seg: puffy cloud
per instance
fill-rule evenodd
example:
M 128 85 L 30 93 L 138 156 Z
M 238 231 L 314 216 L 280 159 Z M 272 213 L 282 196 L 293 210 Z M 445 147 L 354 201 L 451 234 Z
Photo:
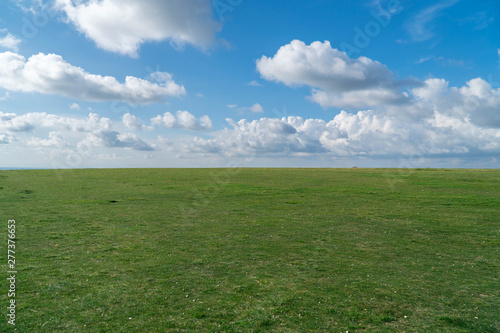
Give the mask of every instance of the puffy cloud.
M 255 104 L 248 108 L 248 110 L 254 113 L 263 113 L 263 108 L 260 104 L 256 103 Z
M 466 86 L 460 87 L 449 87 L 449 83 L 442 79 L 430 79 L 425 81 L 425 85 L 411 90 L 415 97 L 429 104 L 435 110 L 439 113 L 447 116 L 456 118 L 469 119 L 472 123 L 482 127 L 487 127 L 500 128 L 500 89 L 495 89 L 487 82 L 480 78 L 476 78 L 467 82 Z
M 116 131 L 97 131 L 92 133 L 91 133 L 87 139 L 87 142 L 95 146 L 101 146 L 111 148 L 127 148 L 140 151 L 154 151 L 155 148 L 138 137 L 132 133 L 120 133 Z
M 449 82 L 442 79 L 430 79 L 410 91 L 409 102 L 402 107 L 390 106 L 376 110 L 359 111 L 355 113 L 341 112 L 328 122 L 318 119 L 304 119 L 300 117 L 284 117 L 280 119 L 263 118 L 252 121 L 242 120 L 235 122 L 229 119 L 228 123 L 232 127 L 216 133 L 212 139 L 195 138 L 184 150 L 191 146 L 192 151 L 228 155 L 270 154 L 286 156 L 305 154 L 324 154 L 334 156 L 364 156 L 368 157 L 421 156 L 429 157 L 444 156 L 466 156 L 471 153 L 478 155 L 496 155 L 500 153 L 500 89 L 493 89 L 489 83 L 479 78 L 468 81 L 464 87 L 450 87 Z
M 36 137 L 29 139 L 27 143 L 28 146 L 43 147 L 48 147 L 63 148 L 67 146 L 68 146 L 68 144 L 64 139 L 62 134 L 57 132 L 50 132 L 49 134 L 49 138 L 47 139 L 36 138 Z
M 80 108 L 79 104 L 75 103 L 74 103 L 70 105 L 70 109 L 77 110 L 81 109 Z
M 114 123 L 109 118 L 101 117 L 93 112 L 85 118 L 72 116 L 65 116 L 43 113 L 30 113 L 22 115 L 0 112 L 0 142 L 4 144 L 13 143 L 15 139 L 9 132 L 19 136 L 19 141 L 25 142 L 26 147 L 62 152 L 69 150 L 71 146 L 86 147 L 126 148 L 139 151 L 151 151 L 156 150 L 155 146 L 148 143 L 133 133 L 124 133 L 120 131 L 124 127 L 119 123 Z M 124 117 L 123 124 L 133 127 L 134 123 L 138 126 L 140 121 L 137 117 L 129 114 Z M 46 133 L 48 129 L 48 138 L 38 136 L 42 133 Z
M 156 83 L 128 75 L 124 83 L 120 83 L 114 77 L 91 74 L 80 68 L 67 63 L 61 56 L 54 54 L 47 54 L 40 53 L 31 57 L 27 60 L 21 55 L 10 52 L 0 53 L 0 87 L 10 91 L 35 92 L 46 94 L 57 94 L 80 100 L 91 101 L 109 101 L 118 100 L 135 104 L 144 104 L 163 101 L 167 97 L 177 97 L 185 94 L 185 89 L 174 82 L 171 75 L 167 73 L 153 73 L 151 77 Z
M 56 0 L 56 6 L 65 13 L 69 22 L 73 23 L 77 30 L 84 33 L 86 37 L 94 41 L 97 46 L 105 50 L 131 56 L 136 58 L 141 44 L 151 41 L 161 41 L 168 40 L 176 46 L 191 44 L 204 50 L 215 42 L 215 35 L 221 28 L 220 24 L 213 20 L 213 12 L 210 0 L 145 0 L 141 1 L 129 0 L 94 0 L 90 1 L 68 0 Z
M 212 124 L 211 120 L 207 115 L 203 116 L 198 120 L 190 113 L 187 111 L 177 111 L 175 117 L 171 112 L 167 112 L 162 115 L 159 115 L 151 119 L 152 124 L 169 128 L 185 129 L 195 131 L 209 130 L 212 128 Z
M 14 132 L 27 132 L 32 131 L 34 127 L 29 118 L 30 117 L 19 117 L 13 113 L 6 113 L 0 112 L 0 129 L 9 131 Z
M 285 150 L 297 151 L 304 150 L 305 147 L 299 148 L 303 144 L 297 141 L 293 135 L 298 131 L 293 126 L 279 119 L 262 118 L 250 122 L 244 119 L 237 122 L 227 118 L 228 123 L 234 128 L 232 130 L 226 129 L 220 133 L 213 139 L 208 140 L 200 138 L 195 138 L 191 147 L 194 151 L 219 152 L 226 155 L 241 155 L 250 154 L 254 152 L 267 153 L 279 153 Z
M 0 47 L 11 50 L 17 52 L 20 44 L 22 41 L 16 37 L 9 33 L 8 33 L 6 29 L 0 29 L 0 32 L 7 32 L 7 33 L 4 37 L 0 37 Z
M 129 113 L 127 113 L 122 117 L 122 121 L 125 126 L 130 129 L 137 130 L 141 130 L 145 128 L 144 122 L 139 118 Z
M 485 154 L 500 154 L 500 131 L 481 127 L 472 123 L 466 118 L 452 117 L 436 112 L 431 117 L 409 124 L 402 118 L 372 111 L 360 111 L 354 114 L 342 111 L 329 122 L 319 119 L 304 119 L 300 117 L 290 117 L 278 119 L 263 118 L 253 121 L 241 120 L 237 122 L 227 120 L 232 129 L 227 128 L 216 133 L 212 139 L 195 138 L 189 143 L 184 143 L 183 150 L 231 156 L 246 155 L 264 155 L 298 156 L 322 154 L 333 156 L 364 156 L 368 157 L 407 156 L 423 156 L 428 157 L 444 154 L 466 154 L 473 151 Z
M 497 52 L 499 60 L 498 59 L 499 63 L 499 69 L 500 67 L 500 49 L 497 49 Z
M 42 128 L 60 131 L 85 132 L 90 132 L 98 130 L 106 130 L 111 128 L 112 124 L 110 118 L 102 118 L 91 112 L 87 118 L 58 116 L 60 115 L 41 113 L 29 113 L 22 115 L 18 115 L 14 113 L 8 113 L 0 112 L 0 130 L 14 132 L 29 132 L 36 128 Z
M 264 79 L 281 82 L 289 86 L 308 86 L 312 88 L 312 100 L 324 107 L 339 107 L 354 108 L 387 104 L 398 104 L 407 100 L 406 95 L 399 93 L 399 84 L 395 79 L 393 73 L 385 66 L 378 62 L 365 57 L 361 57 L 357 59 L 352 59 L 345 53 L 331 47 L 327 40 L 323 43 L 316 41 L 309 45 L 299 40 L 294 40 L 289 44 L 281 47 L 272 58 L 264 56 L 257 60 L 256 65 L 259 72 Z
M 11 135 L 3 133 L 0 133 L 0 144 L 8 144 L 12 142 L 14 138 Z

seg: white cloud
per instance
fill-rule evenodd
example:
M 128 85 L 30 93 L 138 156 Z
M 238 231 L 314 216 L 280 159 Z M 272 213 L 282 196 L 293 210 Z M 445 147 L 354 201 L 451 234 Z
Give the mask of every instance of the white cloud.
M 125 148 L 138 151 L 151 151 L 156 150 L 156 146 L 147 142 L 133 133 L 122 132 L 123 128 L 122 124 L 113 122 L 109 119 L 93 113 L 89 114 L 87 118 L 41 113 L 30 113 L 22 115 L 0 112 L 0 142 L 7 145 L 15 141 L 13 134 L 20 138 L 16 141 L 24 142 L 24 149 L 35 148 L 50 156 L 70 151 L 80 151 L 82 147 Z M 129 114 L 129 125 L 139 119 Z M 42 135 L 48 131 L 48 138 Z
M 141 1 L 129 0 L 96 0 L 90 1 L 68 0 L 56 0 L 56 6 L 65 13 L 69 22 L 73 23 L 77 30 L 84 33 L 86 37 L 94 41 L 97 46 L 105 50 L 136 57 L 141 44 L 153 41 L 157 42 L 167 40 L 176 46 L 181 46 L 185 44 L 191 44 L 204 50 L 214 44 L 216 34 L 221 28 L 220 24 L 213 20 L 213 12 L 210 0 L 145 0 Z
M 159 115 L 151 119 L 152 124 L 169 128 L 185 129 L 189 130 L 196 131 L 210 130 L 212 127 L 212 123 L 210 119 L 207 115 L 201 117 L 197 120 L 192 114 L 187 111 L 177 111 L 175 117 L 171 112 L 167 112 L 162 115 Z
M 406 97 L 398 91 L 399 84 L 395 79 L 393 73 L 385 66 L 378 62 L 365 57 L 361 57 L 357 59 L 352 59 L 345 53 L 331 47 L 328 41 L 322 43 L 317 41 L 307 46 L 303 41 L 295 40 L 289 44 L 282 46 L 271 59 L 263 55 L 256 63 L 257 69 L 264 79 L 283 83 L 289 86 L 308 86 L 312 88 L 312 100 L 324 107 L 342 107 L 351 108 L 370 107 L 386 104 L 398 104 L 406 101 Z
M 132 133 L 120 133 L 116 131 L 109 130 L 107 131 L 98 131 L 91 133 L 87 138 L 85 142 L 93 146 L 98 146 L 110 148 L 126 148 L 134 150 L 143 151 L 154 151 L 155 147 L 149 144 L 141 139 L 136 135 Z
M 415 97 L 430 104 L 434 110 L 449 117 L 460 117 L 464 119 L 469 119 L 473 124 L 482 127 L 500 128 L 500 88 L 495 89 L 487 82 L 479 78 L 475 78 L 467 82 L 466 86 L 460 87 L 449 87 L 449 83 L 442 79 L 432 79 L 426 80 L 424 87 L 414 88 L 412 91 Z
M 148 129 L 146 130 L 151 130 L 154 128 L 151 126 L 145 126 L 144 121 L 134 115 L 127 113 L 122 118 L 122 122 L 128 129 L 135 130 L 141 130 Z
M 68 146 L 68 144 L 64 139 L 62 134 L 57 132 L 50 132 L 49 134 L 49 138 L 47 139 L 43 139 L 35 137 L 32 138 L 27 141 L 27 145 L 29 146 L 40 147 L 46 147 L 63 148 L 67 146 Z
M 411 166 L 418 167 L 417 161 L 434 161 L 444 158 L 474 161 L 490 159 L 500 154 L 500 89 L 495 89 L 487 82 L 479 78 L 471 80 L 461 87 L 452 87 L 445 79 L 427 79 L 421 86 L 408 90 L 408 103 L 402 106 L 391 105 L 373 110 L 351 112 L 341 111 L 330 120 L 310 119 L 293 116 L 278 118 L 262 118 L 250 121 L 245 119 L 237 121 L 227 119 L 228 126 L 222 130 L 212 131 L 212 122 L 208 116 L 197 118 L 187 111 L 167 112 L 151 119 L 151 126 L 146 126 L 140 118 L 130 113 L 124 115 L 119 122 L 91 113 L 87 117 L 67 116 L 43 113 L 30 113 L 22 115 L 0 112 L 0 156 L 4 151 L 29 150 L 39 152 L 41 156 L 60 156 L 63 164 L 68 155 L 73 160 L 76 151 L 76 161 L 68 166 L 79 166 L 78 156 L 91 161 L 107 154 L 117 153 L 120 159 L 127 158 L 136 161 L 140 153 L 151 152 L 148 156 L 160 166 L 170 160 L 185 166 L 194 163 L 201 166 L 202 161 L 227 159 L 240 156 L 273 161 L 297 158 L 302 161 L 343 159 L 352 161 L 362 159 L 373 162 L 382 161 L 409 161 Z M 206 130 L 202 137 L 187 133 L 181 136 L 165 138 L 161 136 L 166 131 L 163 127 L 197 131 Z M 140 130 L 147 128 L 150 132 L 129 133 L 128 130 Z M 138 161 L 137 166 L 149 165 Z
M 263 108 L 260 104 L 256 103 L 255 104 L 248 108 L 248 110 L 254 113 L 263 113 Z
M 318 119 L 304 119 L 300 117 L 284 117 L 280 119 L 263 118 L 253 121 L 241 120 L 237 122 L 227 119 L 231 128 L 214 133 L 211 139 L 197 138 L 183 147 L 184 151 L 199 152 L 229 156 L 245 155 L 272 156 L 305 156 L 302 154 L 352 157 L 356 156 L 379 157 L 411 156 L 417 158 L 436 158 L 436 156 L 466 156 L 470 153 L 480 156 L 496 155 L 500 153 L 500 89 L 493 89 L 490 84 L 479 78 L 468 81 L 464 87 L 450 87 L 448 82 L 442 79 L 428 79 L 422 86 L 410 90 L 409 101 L 403 108 L 395 106 L 353 113 L 342 111 L 329 122 Z
M 16 37 L 11 34 L 7 32 L 7 33 L 4 37 L 0 37 L 0 47 L 3 48 L 11 50 L 17 52 L 19 48 L 19 46 L 22 41 Z M 0 29 L 0 32 L 6 32 L 6 29 Z
M 112 124 L 111 120 L 105 117 L 101 118 L 97 114 L 91 113 L 87 118 L 75 117 L 68 117 L 44 113 L 29 113 L 22 115 L 18 115 L 14 113 L 8 113 L 0 112 L 0 131 L 21 132 L 30 132 L 37 128 L 48 129 L 54 131 L 88 132 L 99 130 L 107 130 L 111 128 Z
M 499 60 L 499 69 L 500 67 L 500 49 L 497 49 L 497 52 Z
M 3 133 L 0 133 L 0 144 L 8 144 L 12 142 L 13 141 L 13 137 L 11 135 Z
M 79 110 L 80 108 L 79 104 L 75 103 L 74 103 L 70 105 L 70 109 L 75 110 Z
M 120 83 L 113 77 L 90 74 L 80 67 L 76 67 L 64 61 L 61 56 L 54 54 L 47 54 L 40 53 L 31 57 L 27 60 L 21 55 L 10 52 L 0 53 L 0 87 L 10 91 L 35 92 L 46 94 L 56 94 L 80 100 L 91 101 L 109 101 L 116 100 L 136 104 L 144 104 L 163 101 L 167 97 L 177 97 L 185 94 L 185 88 L 176 84 L 169 73 L 154 72 L 151 76 L 157 83 L 127 75 L 124 83 Z
M 481 127 L 464 118 L 451 117 L 437 112 L 428 118 L 408 124 L 404 119 L 371 111 L 360 111 L 354 114 L 343 111 L 328 122 L 320 119 L 304 119 L 300 117 L 290 117 L 278 119 L 263 118 L 253 121 L 241 120 L 237 122 L 227 119 L 231 127 L 216 133 L 212 139 L 195 138 L 190 142 L 183 143 L 182 150 L 188 152 L 233 156 L 306 156 L 321 155 L 343 157 L 363 156 L 368 157 L 407 156 L 428 158 L 442 154 L 465 155 L 472 151 L 481 154 L 500 154 L 500 131 Z
M 405 26 L 413 41 L 417 42 L 421 42 L 426 41 L 432 38 L 434 34 L 430 27 L 430 23 L 436 19 L 442 11 L 456 4 L 460 0 L 446 0 L 431 6 L 423 10 L 406 22 Z

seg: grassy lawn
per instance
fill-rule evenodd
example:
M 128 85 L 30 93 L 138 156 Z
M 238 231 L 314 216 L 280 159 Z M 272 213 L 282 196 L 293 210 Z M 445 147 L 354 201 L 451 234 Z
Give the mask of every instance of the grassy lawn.
M 2 318 L 0 332 L 14 332 L 12 326 L 7 324 L 7 220 L 16 219 L 16 278 L 16 332 L 437 332 L 500 332 L 499 272 L 500 170 L 296 169 L 105 169 L 101 170 L 66 170 L 0 171 L 2 277 L 0 299 Z

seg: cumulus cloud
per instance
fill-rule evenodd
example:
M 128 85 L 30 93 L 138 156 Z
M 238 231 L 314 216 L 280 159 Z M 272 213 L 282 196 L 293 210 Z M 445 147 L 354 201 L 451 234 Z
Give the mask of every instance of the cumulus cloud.
M 76 29 L 95 42 L 98 47 L 108 51 L 130 56 L 137 57 L 141 44 L 153 41 L 157 42 L 167 40 L 176 46 L 181 46 L 185 44 L 190 44 L 200 48 L 205 49 L 214 44 L 216 34 L 221 28 L 221 24 L 213 20 L 213 12 L 210 0 L 145 0 L 141 1 L 129 0 L 108 0 L 90 1 L 68 0 L 56 0 L 56 7 L 65 13 L 68 21 L 74 25 Z
M 116 100 L 136 104 L 144 104 L 163 101 L 167 97 L 177 97 L 185 94 L 185 89 L 174 82 L 170 74 L 157 72 L 150 75 L 154 82 L 131 76 L 127 76 L 124 83 L 120 83 L 115 77 L 90 74 L 83 69 L 67 63 L 61 56 L 54 54 L 45 54 L 41 53 L 32 56 L 28 59 L 18 54 L 11 52 L 0 53 L 0 87 L 10 91 L 33 92 L 45 94 L 56 94 L 80 100 L 91 101 L 111 101 Z
M 487 82 L 480 78 L 476 78 L 467 82 L 466 86 L 460 87 L 449 87 L 449 83 L 443 79 L 429 79 L 425 81 L 425 85 L 411 90 L 415 97 L 431 105 L 433 109 L 440 113 L 449 117 L 459 117 L 463 119 L 469 119 L 472 123 L 482 127 L 500 128 L 500 88 L 495 89 Z
M 97 131 L 90 134 L 86 140 L 86 142 L 94 146 L 99 146 L 111 148 L 127 148 L 140 151 L 154 151 L 155 148 L 141 139 L 136 135 L 132 133 L 120 133 L 116 131 L 106 131 Z
M 28 146 L 41 147 L 46 147 L 63 148 L 67 146 L 68 146 L 68 144 L 64 139 L 62 134 L 57 132 L 50 132 L 49 134 L 49 138 L 45 139 L 34 137 L 28 140 L 27 144 Z
M 299 156 L 320 154 L 343 157 L 363 156 L 367 157 L 408 156 L 424 156 L 428 157 L 445 154 L 466 154 L 473 151 L 487 154 L 500 153 L 500 134 L 498 130 L 480 127 L 466 118 L 451 117 L 437 112 L 430 117 L 409 125 L 404 119 L 371 111 L 360 111 L 354 114 L 342 111 L 329 122 L 319 119 L 306 119 L 294 116 L 278 119 L 264 118 L 252 121 L 242 120 L 235 122 L 231 118 L 227 120 L 231 127 L 219 132 L 211 139 L 195 138 L 189 143 L 184 144 L 183 151 L 231 156 L 252 156 L 256 154 L 262 156 Z
M 229 128 L 215 133 L 213 138 L 196 138 L 183 149 L 198 152 L 223 154 L 229 156 L 259 154 L 290 156 L 304 154 L 322 154 L 347 157 L 352 156 L 380 157 L 395 156 L 434 156 L 478 154 L 500 154 L 500 89 L 494 89 L 487 81 L 477 78 L 460 87 L 450 87 L 449 82 L 442 79 L 430 79 L 409 91 L 409 102 L 402 107 L 396 106 L 350 113 L 342 111 L 329 122 L 319 119 L 306 119 L 291 116 L 278 119 L 262 118 L 258 120 L 248 121 L 244 119 L 236 122 L 228 118 Z
M 0 47 L 3 48 L 11 50 L 17 52 L 19 48 L 19 46 L 22 41 L 8 32 L 6 29 L 0 29 L 0 33 L 5 33 L 6 31 L 6 35 L 2 37 L 0 37 Z
M 130 113 L 124 115 L 119 122 L 91 113 L 86 117 L 57 115 L 44 113 L 30 113 L 22 115 L 0 112 L 0 144 L 5 147 L 23 144 L 45 154 L 55 151 L 69 151 L 87 147 L 99 147 L 99 154 L 119 150 L 122 157 L 133 152 L 155 151 L 151 156 L 158 156 L 160 150 L 174 156 L 206 157 L 215 159 L 239 156 L 254 156 L 267 158 L 310 157 L 367 159 L 372 161 L 384 159 L 398 160 L 401 156 L 432 159 L 445 157 L 498 156 L 500 152 L 500 89 L 495 89 L 487 82 L 479 78 L 468 81 L 464 86 L 453 87 L 445 79 L 427 79 L 423 84 L 408 91 L 409 102 L 404 105 L 352 112 L 342 111 L 329 120 L 304 118 L 295 116 L 276 118 L 262 118 L 250 121 L 245 119 L 237 120 L 227 119 L 227 125 L 223 130 L 212 131 L 212 122 L 208 116 L 197 118 L 187 111 L 167 112 L 151 119 L 151 126 L 146 126 L 140 118 Z M 165 139 L 161 135 L 164 127 L 200 131 L 205 130 L 204 134 L 186 134 L 181 137 Z M 147 135 L 158 139 L 145 138 L 146 132 L 130 133 L 126 131 L 146 129 L 151 130 Z
M 192 114 L 187 111 L 176 111 L 175 117 L 171 112 L 166 112 L 162 115 L 159 115 L 151 119 L 151 123 L 155 125 L 170 128 L 185 129 L 195 131 L 211 130 L 212 126 L 212 122 L 210 118 L 206 115 L 196 119 Z
M 499 69 L 500 67 L 500 49 L 497 49 L 498 58 L 499 64 Z
M 142 120 L 135 116 L 130 114 L 129 112 L 122 117 L 122 121 L 125 126 L 130 129 L 142 130 L 144 126 L 144 122 Z
M 75 103 L 73 103 L 70 105 L 70 109 L 75 110 L 79 110 L 80 108 L 79 104 Z
M 75 117 L 69 117 L 52 114 L 48 114 L 43 112 L 28 113 L 23 115 L 18 115 L 14 113 L 5 113 L 0 111 L 0 131 L 21 132 L 30 132 L 37 128 L 41 128 L 56 131 L 85 132 L 90 132 L 98 130 L 109 130 L 113 124 L 109 118 L 101 117 L 94 113 L 90 113 L 87 118 Z
M 8 144 L 12 142 L 13 141 L 13 137 L 10 135 L 4 133 L 0 133 L 0 144 Z
M 385 66 L 378 62 L 365 57 L 361 57 L 357 59 L 351 59 L 346 53 L 332 47 L 328 41 L 322 43 L 317 41 L 309 45 L 299 40 L 294 40 L 289 44 L 281 47 L 272 58 L 264 56 L 257 60 L 256 65 L 261 76 L 265 79 L 283 83 L 291 87 L 304 85 L 312 88 L 312 94 L 310 99 L 324 107 L 333 107 L 352 108 L 371 107 L 386 104 L 397 104 L 407 101 L 406 96 L 399 92 L 399 84 L 395 79 L 393 73 Z
M 2 144 L 10 144 L 17 140 L 14 136 L 19 136 L 19 140 L 25 143 L 26 147 L 53 151 L 64 152 L 72 146 L 116 148 L 125 148 L 138 151 L 151 151 L 156 150 L 155 144 L 150 144 L 133 133 L 123 132 L 123 125 L 133 127 L 134 123 L 139 127 L 140 119 L 132 115 L 124 116 L 123 124 L 113 122 L 108 118 L 100 116 L 94 113 L 89 114 L 87 118 L 72 116 L 67 116 L 43 113 L 30 113 L 22 115 L 0 112 L 0 140 Z M 42 135 L 48 131 L 48 138 Z

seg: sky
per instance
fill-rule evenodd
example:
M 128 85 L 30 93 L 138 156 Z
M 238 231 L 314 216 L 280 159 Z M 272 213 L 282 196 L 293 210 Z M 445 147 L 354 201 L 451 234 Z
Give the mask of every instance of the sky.
M 0 168 L 219 167 L 389 167 L 500 168 L 500 3 L 496 0 L 351 0 L 279 0 L 273 1 L 245 0 L 0 0 Z

